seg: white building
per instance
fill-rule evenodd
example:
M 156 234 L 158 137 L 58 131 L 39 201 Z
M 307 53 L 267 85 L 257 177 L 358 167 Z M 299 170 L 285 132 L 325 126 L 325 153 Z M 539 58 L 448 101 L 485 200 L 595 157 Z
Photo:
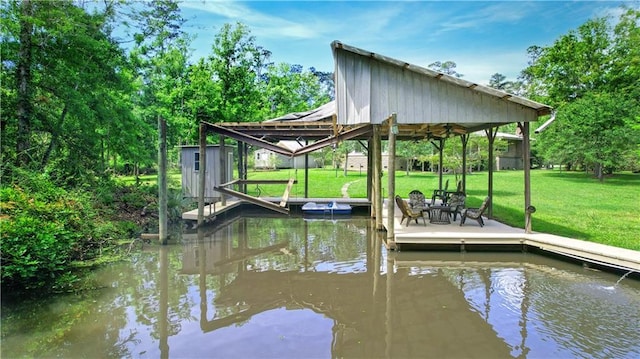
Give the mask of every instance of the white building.
M 256 150 L 254 153 L 254 167 L 257 169 L 280 169 L 284 168 L 305 169 L 305 156 L 292 157 L 279 154 L 267 149 L 262 148 Z M 287 141 L 283 140 L 278 142 L 277 145 L 285 148 L 291 151 L 294 151 L 304 146 L 296 141 Z M 308 168 L 316 168 L 318 165 L 315 160 L 309 158 Z

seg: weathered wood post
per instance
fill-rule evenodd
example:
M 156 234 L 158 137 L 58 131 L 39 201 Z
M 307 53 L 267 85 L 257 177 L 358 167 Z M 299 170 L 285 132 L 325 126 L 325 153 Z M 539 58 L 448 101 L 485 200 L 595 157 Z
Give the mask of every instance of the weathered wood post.
M 198 209 L 197 224 L 199 228 L 204 222 L 205 191 L 206 181 L 206 149 L 207 145 L 206 134 L 207 129 L 205 123 L 200 123 L 199 134 L 199 161 L 198 184 Z
M 167 151 L 166 128 L 166 121 L 160 116 L 158 116 L 159 139 L 158 154 L 158 180 L 159 202 L 159 232 L 158 232 L 160 244 L 167 245 L 167 227 L 168 223 L 167 212 L 167 203 L 168 199 L 167 192 Z
M 462 150 L 463 154 L 462 161 L 462 185 L 461 189 L 466 195 L 466 182 L 467 160 L 467 147 L 470 136 L 469 134 L 463 134 L 462 136 L 461 134 Z
M 374 153 L 375 169 L 374 173 L 375 179 L 375 194 L 374 198 L 375 202 L 375 214 L 376 220 L 377 230 L 381 231 L 384 230 L 383 219 L 383 210 L 382 175 L 381 134 L 381 125 L 374 125 L 374 129 L 375 155 Z
M 490 128 L 485 130 L 487 136 L 489 141 L 488 154 L 488 195 L 490 198 L 489 205 L 487 211 L 487 215 L 489 219 L 493 219 L 493 200 L 494 202 L 493 193 L 493 176 L 495 159 L 494 154 L 494 144 L 497 134 L 499 126 L 494 128 Z
M 219 148 L 220 152 L 220 168 L 218 172 L 219 174 L 219 184 L 227 183 L 227 157 L 225 143 L 225 136 L 220 135 L 220 144 Z M 221 201 L 221 205 L 224 206 L 226 205 L 226 196 L 224 193 L 220 193 Z
M 531 206 L 530 164 L 530 150 L 529 127 L 529 122 L 517 123 L 521 130 L 523 138 L 523 158 L 524 180 L 524 195 L 525 199 L 524 203 L 525 221 L 525 233 L 531 233 L 532 229 L 531 218 L 532 220 L 532 213 L 535 212 L 535 207 Z
M 397 128 L 396 119 L 397 115 L 394 112 L 389 119 L 389 128 L 388 143 L 389 147 L 388 150 L 389 154 L 388 161 L 388 197 L 387 212 L 388 216 L 387 233 L 387 247 L 390 249 L 395 249 L 395 232 L 394 228 L 395 214 L 395 177 L 396 155 L 396 140 Z
M 440 137 L 439 142 L 439 146 L 438 144 L 437 148 L 439 151 L 438 178 L 439 178 L 438 190 L 439 188 L 440 192 L 443 188 L 443 152 L 445 144 L 445 139 Z
M 237 142 L 238 164 L 238 178 L 241 179 L 246 179 L 246 174 L 244 174 L 244 167 L 245 169 L 244 163 L 245 161 L 243 147 L 244 149 L 244 142 L 238 141 Z M 239 184 L 239 189 L 238 187 L 239 192 L 246 193 L 246 184 L 241 183 L 243 184 Z
M 304 198 L 308 198 L 309 196 L 309 157 L 308 153 L 305 153 L 304 158 L 305 167 L 304 176 L 305 185 L 304 186 Z M 309 145 L 309 141 L 305 139 L 305 147 Z
M 376 141 L 380 138 L 376 138 L 376 133 L 378 130 L 378 126 L 373 124 L 372 133 L 372 140 L 368 150 L 368 160 L 370 165 L 369 170 L 371 178 L 371 209 L 370 216 L 373 220 L 377 218 L 377 198 L 379 195 L 377 188 L 379 175 L 379 172 L 377 168 L 377 164 Z M 377 220 L 375 228 L 377 229 Z

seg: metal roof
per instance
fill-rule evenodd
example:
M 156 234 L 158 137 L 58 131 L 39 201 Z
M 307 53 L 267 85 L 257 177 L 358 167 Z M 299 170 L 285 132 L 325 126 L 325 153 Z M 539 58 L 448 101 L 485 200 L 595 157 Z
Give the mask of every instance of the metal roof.
M 536 111 L 537 116 L 542 116 L 551 114 L 552 110 L 550 106 L 505 92 L 497 89 L 482 85 L 426 68 L 372 52 L 352 46 L 348 45 L 337 40 L 332 42 L 331 46 L 337 63 L 338 51 L 343 50 L 363 57 L 372 59 L 381 63 L 391 65 L 403 73 L 408 71 L 449 84 L 465 89 L 474 93 L 485 94 L 497 99 L 511 103 L 517 104 Z M 354 66 L 361 66 L 359 63 Z M 336 89 L 341 88 L 336 85 Z M 353 74 L 348 75 L 353 77 Z M 376 77 L 376 74 L 371 75 Z
M 536 121 L 538 117 L 552 113 L 551 107 L 537 102 L 452 76 L 334 41 L 331 45 L 336 63 L 335 81 L 336 99 L 313 110 L 293 113 L 260 122 L 205 123 L 210 131 L 284 154 L 299 155 L 339 141 L 353 139 L 365 139 L 371 136 L 372 124 L 381 124 L 398 109 L 398 140 L 435 139 L 444 138 L 476 132 L 508 123 Z M 274 144 L 280 140 L 317 141 L 311 145 L 293 151 Z M 388 138 L 389 126 L 381 126 L 381 138 Z

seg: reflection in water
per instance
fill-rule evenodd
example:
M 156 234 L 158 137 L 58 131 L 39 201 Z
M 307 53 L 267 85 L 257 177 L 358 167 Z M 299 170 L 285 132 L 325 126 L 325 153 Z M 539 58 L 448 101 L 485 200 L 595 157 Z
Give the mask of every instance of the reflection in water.
M 179 245 L 153 246 L 134 256 L 131 262 L 114 265 L 96 274 L 95 282 L 104 285 L 104 289 L 87 294 L 19 305 L 2 303 L 2 356 L 65 357 L 240 357 L 244 358 L 327 357 L 466 357 L 602 357 L 631 358 L 640 356 L 640 334 L 636 328 L 640 318 L 640 284 L 631 278 L 621 282 L 618 276 L 590 271 L 574 265 L 524 253 L 498 253 L 387 252 L 368 219 L 306 221 L 299 218 L 244 218 L 212 231 L 183 234 Z

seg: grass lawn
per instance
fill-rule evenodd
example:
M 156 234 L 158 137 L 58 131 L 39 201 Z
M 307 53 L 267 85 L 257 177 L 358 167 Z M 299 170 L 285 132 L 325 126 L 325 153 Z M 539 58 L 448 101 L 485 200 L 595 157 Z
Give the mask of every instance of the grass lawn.
M 640 174 L 619 173 L 607 178 L 602 184 L 588 173 L 544 170 L 535 170 L 531 172 L 532 203 L 538 210 L 533 214 L 532 227 L 534 231 L 553 234 L 636 250 L 640 250 Z M 494 173 L 493 215 L 498 221 L 520 228 L 524 228 L 524 180 L 523 171 L 501 171 Z M 350 181 L 349 196 L 355 198 L 366 198 L 366 173 L 351 171 L 345 177 L 343 172 L 330 169 L 310 169 L 309 174 L 309 197 L 341 197 L 341 187 Z M 412 189 L 420 189 L 428 198 L 438 185 L 438 175 L 428 172 L 412 172 L 407 176 L 403 170 L 396 173 L 396 193 L 406 198 Z M 281 179 L 296 178 L 298 182 L 291 191 L 291 196 L 304 197 L 304 170 L 250 171 L 248 179 Z M 488 172 L 479 172 L 467 175 L 467 207 L 479 206 L 488 191 Z M 284 185 L 259 185 L 261 196 L 281 196 L 284 191 Z M 449 179 L 449 189 L 455 188 L 456 178 L 452 175 L 444 175 L 443 180 Z M 252 185 L 247 189 L 250 194 L 257 195 L 256 185 Z M 387 190 L 386 176 L 383 176 L 383 191 Z

